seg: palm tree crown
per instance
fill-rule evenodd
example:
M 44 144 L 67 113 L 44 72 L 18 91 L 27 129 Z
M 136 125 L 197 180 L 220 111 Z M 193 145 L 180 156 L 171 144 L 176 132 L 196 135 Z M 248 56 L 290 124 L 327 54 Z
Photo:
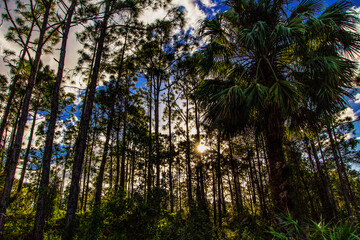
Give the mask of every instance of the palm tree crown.
M 200 100 L 206 104 L 207 111 L 204 117 L 209 123 L 225 131 L 242 130 L 246 126 L 263 123 L 270 168 L 270 180 L 274 205 L 277 210 L 284 211 L 287 207 L 291 208 L 288 191 L 287 172 L 285 157 L 282 149 L 284 132 L 287 123 L 303 109 L 310 109 L 328 113 L 336 106 L 346 104 L 345 96 L 350 96 L 348 89 L 352 87 L 355 79 L 355 65 L 348 57 L 359 53 L 359 34 L 354 31 L 358 20 L 350 9 L 352 3 L 345 1 L 337 2 L 322 12 L 321 0 L 304 0 L 289 12 L 287 2 L 272 0 L 231 0 L 224 2 L 229 8 L 212 19 L 203 21 L 202 33 L 209 40 L 202 50 L 202 59 L 203 71 L 216 78 L 202 82 L 197 91 Z

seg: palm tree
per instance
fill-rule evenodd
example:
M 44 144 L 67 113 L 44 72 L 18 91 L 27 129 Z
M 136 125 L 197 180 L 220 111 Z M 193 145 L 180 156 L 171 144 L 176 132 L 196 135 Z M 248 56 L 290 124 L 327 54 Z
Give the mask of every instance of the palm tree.
M 304 65 L 304 54 L 297 50 L 307 48 L 310 52 L 314 51 L 309 46 L 315 45 L 320 30 L 323 38 L 333 38 L 333 41 L 344 48 L 331 52 L 329 57 L 337 60 L 317 64 L 322 71 L 326 71 L 326 63 L 336 68 L 335 63 L 344 64 L 338 53 L 340 50 L 356 52 L 359 47 L 354 47 L 355 42 L 348 38 L 344 39 L 333 37 L 341 32 L 336 29 L 341 28 L 343 33 L 348 33 L 355 18 L 354 13 L 345 11 L 352 5 L 344 0 L 330 7 L 317 17 L 321 9 L 320 1 L 316 0 L 312 1 L 305 0 L 289 12 L 285 1 L 250 0 L 231 0 L 226 2 L 228 10 L 218 14 L 214 19 L 203 21 L 203 35 L 209 37 L 209 43 L 202 49 L 203 58 L 201 62 L 205 71 L 216 79 L 204 81 L 198 89 L 198 94 L 201 101 L 207 104 L 205 120 L 223 130 L 241 130 L 250 124 L 263 124 L 270 170 L 270 183 L 275 211 L 284 212 L 287 208 L 291 209 L 289 194 L 286 159 L 283 150 L 283 138 L 287 124 L 293 115 L 301 109 L 306 104 L 322 97 L 322 88 L 317 87 L 318 93 L 311 95 L 306 91 L 310 89 L 313 82 L 306 78 L 309 73 Z M 334 72 L 334 77 L 329 80 L 328 88 L 338 92 L 339 101 L 343 99 L 345 92 L 344 88 L 349 86 L 342 81 L 343 77 L 337 77 L 338 72 Z M 329 23 L 334 24 L 328 28 L 322 27 Z

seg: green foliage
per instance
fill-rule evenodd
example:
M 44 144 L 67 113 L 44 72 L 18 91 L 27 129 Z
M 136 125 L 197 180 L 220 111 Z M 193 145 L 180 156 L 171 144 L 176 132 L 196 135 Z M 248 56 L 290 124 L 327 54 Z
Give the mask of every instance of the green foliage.
M 93 213 L 87 212 L 78 215 L 78 227 L 75 232 L 77 233 L 77 239 L 89 239 L 90 237 L 94 239 L 142 239 L 156 239 L 160 240 L 165 239 L 183 240 L 192 239 L 214 239 L 214 233 L 208 213 L 195 208 L 187 216 L 183 210 L 171 213 L 163 208 L 158 207 L 167 195 L 162 190 L 154 189 L 148 198 L 153 199 L 146 201 L 140 194 L 135 193 L 133 198 L 128 198 L 126 192 L 121 190 L 113 191 L 106 195 L 106 199 L 104 199 L 104 203 L 100 210 L 93 209 Z M 94 224 L 97 224 L 97 228 L 100 232 L 94 233 Z M 160 201 L 155 201 L 155 199 L 160 199 Z
M 29 187 L 24 187 L 21 192 L 12 197 L 13 200 L 7 212 L 7 221 L 5 226 L 4 239 L 14 240 L 21 239 L 27 239 L 31 236 L 35 217 L 35 213 L 32 209 L 34 205 L 34 195 L 35 189 L 31 186 Z
M 278 218 L 281 222 L 275 226 L 270 228 L 269 233 L 276 239 L 281 239 L 285 240 L 290 239 L 296 239 L 303 240 L 301 239 L 316 240 L 322 239 L 325 240 L 353 240 L 360 239 L 358 235 L 359 225 L 352 225 L 347 222 L 341 222 L 335 225 L 326 224 L 322 221 L 318 222 L 311 221 L 302 224 L 298 221 L 293 219 L 289 216 L 288 216 Z

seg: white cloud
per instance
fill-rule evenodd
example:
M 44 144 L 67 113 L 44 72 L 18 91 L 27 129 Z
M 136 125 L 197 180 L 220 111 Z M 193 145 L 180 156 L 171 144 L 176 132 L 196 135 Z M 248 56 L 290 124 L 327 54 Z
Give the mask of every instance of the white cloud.
M 355 114 L 353 109 L 349 107 L 344 110 L 342 112 L 339 118 L 340 119 L 344 119 L 348 117 L 350 117 L 352 122 L 354 120 L 357 118 Z
M 195 30 L 198 26 L 200 21 L 206 17 L 206 15 L 193 0 L 173 0 L 168 8 L 171 7 L 179 7 L 181 6 L 185 8 L 185 14 L 186 24 L 185 28 L 195 28 Z M 155 11 L 149 9 L 145 11 L 140 19 L 146 23 L 150 23 L 158 19 L 162 19 L 166 14 L 167 9 L 159 9 Z M 212 0 L 203 0 L 202 3 L 206 6 L 208 7 L 213 6 Z
M 203 4 L 207 7 L 212 7 L 216 5 L 212 0 L 203 0 L 201 1 L 202 3 Z
M 357 93 L 355 96 L 355 101 L 354 102 L 355 104 L 359 104 L 360 102 L 360 93 Z

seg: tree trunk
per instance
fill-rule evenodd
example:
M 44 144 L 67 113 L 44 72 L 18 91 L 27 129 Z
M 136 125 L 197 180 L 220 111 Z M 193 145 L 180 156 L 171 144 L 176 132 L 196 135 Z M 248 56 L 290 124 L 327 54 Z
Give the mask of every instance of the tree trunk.
M 330 125 L 328 122 L 327 127 L 327 131 L 330 141 L 330 143 L 333 154 L 334 161 L 336 166 L 339 178 L 340 184 L 341 189 L 343 194 L 344 199 L 346 208 L 351 222 L 354 223 L 353 214 L 350 204 L 350 199 L 348 189 L 346 188 L 346 184 L 339 161 L 338 153 L 337 153 L 334 139 L 331 131 Z
M 240 215 L 243 209 L 242 198 L 240 190 L 240 186 L 239 182 L 238 173 L 235 162 L 235 160 L 233 157 L 233 153 L 231 141 L 229 139 L 228 145 L 229 143 L 230 160 L 230 164 L 233 178 L 234 184 L 235 199 L 236 205 L 236 210 L 238 215 Z
M 156 168 L 156 187 L 159 188 L 160 188 L 160 164 L 159 135 L 159 112 L 160 84 L 161 84 L 160 77 L 161 76 L 157 75 L 155 84 L 154 89 L 154 93 L 155 99 L 154 103 L 155 107 L 154 111 L 155 125 L 155 148 L 156 156 L 155 160 Z
M 86 180 L 86 185 L 84 181 L 84 185 L 83 187 L 85 191 L 84 203 L 84 207 L 83 210 L 86 211 L 87 209 L 87 205 L 89 192 L 89 188 L 91 171 L 92 162 L 94 154 L 94 149 L 96 136 L 95 126 L 96 128 L 96 121 L 95 123 L 93 135 L 90 152 L 88 153 L 89 155 L 88 165 L 87 169 Z M 84 176 L 85 178 L 85 175 Z
M 334 201 L 335 201 L 330 194 L 329 189 L 329 185 L 328 180 L 324 174 L 324 171 L 319 160 L 314 143 L 312 142 L 314 141 L 310 141 L 310 145 L 313 152 L 313 154 L 315 161 L 316 166 L 318 175 L 321 181 L 321 184 L 316 184 L 318 187 L 320 192 L 326 193 L 325 194 L 321 194 L 319 195 L 324 209 L 325 215 L 328 220 L 333 219 L 337 220 L 337 215 L 336 206 Z
M 133 147 L 132 152 L 132 159 L 131 176 L 131 198 L 133 198 L 134 194 L 134 180 L 135 174 L 136 158 L 136 152 L 135 147 Z
M 121 165 L 120 158 L 120 127 L 121 123 L 120 118 L 120 113 L 118 113 L 117 121 L 116 134 L 116 168 L 115 185 L 115 189 L 118 190 L 120 179 L 120 163 Z
M 1 143 L 4 131 L 5 131 L 6 126 L 11 106 L 15 96 L 16 90 L 16 86 L 20 76 L 19 74 L 15 74 L 15 75 L 9 88 L 9 94 L 5 107 L 4 114 L 3 114 L 0 126 L 0 149 L 1 147 Z M 29 35 L 28 35 L 26 40 L 25 45 L 22 50 L 22 53 L 19 60 L 19 65 L 17 71 L 18 69 L 19 71 L 22 66 L 22 62 L 24 61 L 26 53 L 27 53 L 32 33 L 34 26 L 34 21 L 33 21 L 29 30 Z M 7 1 L 4 1 L 6 8 L 7 9 L 8 9 L 7 5 Z M 3 148 L 6 145 L 4 144 Z
M 106 139 L 104 145 L 104 149 L 101 162 L 100 167 L 99 173 L 97 178 L 95 191 L 94 206 L 92 214 L 92 223 L 91 232 L 93 233 L 90 238 L 91 239 L 97 239 L 98 235 L 98 227 L 100 215 L 101 198 L 103 181 L 104 174 L 107 158 L 109 146 L 109 142 L 111 134 L 113 122 L 114 114 L 115 111 L 114 104 L 112 104 L 107 127 L 106 135 Z
M 216 194 L 216 186 L 215 169 L 215 164 L 213 161 L 212 168 L 212 182 L 213 198 L 213 216 L 214 226 L 217 226 L 217 211 L 216 196 L 217 192 Z
M 45 144 L 43 159 L 43 166 L 39 192 L 39 196 L 37 204 L 37 208 L 36 212 L 34 230 L 34 238 L 38 240 L 43 239 L 43 234 L 45 225 L 45 221 L 47 218 L 46 213 L 47 205 L 49 204 L 48 195 L 49 189 L 48 189 L 50 177 L 50 169 L 51 159 L 53 147 L 53 141 L 56 127 L 56 123 L 59 107 L 59 96 L 60 88 L 62 80 L 65 61 L 67 42 L 72 20 L 73 15 L 77 4 L 77 0 L 74 0 L 71 5 L 69 9 L 68 14 L 64 28 L 64 32 L 62 38 L 62 42 L 56 81 L 54 86 L 52 99 L 51 104 L 51 109 L 50 118 L 48 126 Z
M 97 51 L 90 83 L 88 87 L 88 95 L 85 104 L 84 111 L 82 114 L 80 122 L 80 127 L 77 139 L 76 140 L 74 152 L 74 161 L 72 173 L 67 211 L 66 213 L 64 233 L 62 239 L 65 240 L 73 238 L 73 232 L 75 215 L 77 207 L 77 203 L 80 189 L 79 183 L 80 181 L 83 162 L 85 149 L 86 148 L 87 134 L 92 114 L 93 105 L 100 68 L 100 64 L 105 40 L 107 30 L 108 20 L 110 16 L 110 1 L 106 1 L 105 14 L 100 32 L 100 38 L 99 36 Z
M 4 188 L 2 196 L 0 200 L 0 232 L 2 236 L 2 233 L 5 222 L 6 211 L 12 187 L 14 179 L 16 168 L 20 154 L 22 141 L 28 114 L 29 107 L 32 93 L 33 90 L 42 52 L 44 42 L 44 38 L 47 28 L 48 21 L 50 14 L 51 5 L 53 0 L 48 0 L 45 5 L 46 7 L 42 25 L 39 36 L 37 48 L 35 58 L 32 66 L 30 75 L 23 103 L 21 116 L 19 122 L 15 142 L 13 148 L 8 155 L 9 167 L 7 171 Z
M 192 175 L 191 166 L 190 147 L 190 141 L 189 130 L 190 132 L 189 125 L 189 101 L 187 97 L 186 102 L 186 125 L 186 157 L 187 171 L 188 191 L 188 201 L 189 207 L 191 207 L 193 202 L 192 193 Z
M 16 135 L 18 124 L 21 112 L 21 110 L 23 102 L 23 97 L 20 101 L 20 102 L 17 113 L 16 112 L 15 122 L 13 126 L 13 128 L 11 134 L 10 140 L 8 144 L 8 152 L 11 152 L 13 148 Z M 10 161 L 7 160 L 5 164 L 5 170 L 6 172 L 9 167 Z
M 21 191 L 23 184 L 25 176 L 27 166 L 29 158 L 32 142 L 34 132 L 36 123 L 36 119 L 38 111 L 38 110 L 39 109 L 35 108 L 32 125 L 31 127 L 30 134 L 26 151 L 24 158 L 23 166 L 22 169 L 21 174 L 18 185 L 17 190 L 18 194 Z
M 127 118 L 128 112 L 127 114 L 128 108 L 128 96 L 126 96 L 124 102 L 124 111 L 123 128 L 122 147 L 122 151 L 121 168 L 120 181 L 120 185 L 123 190 L 125 190 L 125 169 L 126 157 L 127 139 L 126 137 L 127 133 Z
M 340 165 L 344 175 L 347 186 L 349 193 L 350 201 L 354 208 L 356 217 L 357 217 L 358 221 L 360 221 L 360 217 L 359 210 L 358 206 L 355 200 L 355 197 L 350 184 L 346 168 L 342 156 L 339 146 L 339 142 L 338 142 L 336 134 L 334 128 L 331 130 L 333 131 L 334 141 L 336 148 L 336 149 L 338 152 L 339 159 L 340 161 Z
M 96 182 L 95 199 L 94 207 L 96 208 L 100 207 L 103 179 L 105 168 L 107 158 L 108 154 L 109 144 L 111 134 L 113 126 L 113 120 L 115 111 L 114 104 L 112 104 L 110 112 L 109 117 L 106 134 L 106 139 L 104 145 L 104 149 L 98 177 Z
M 84 211 L 85 194 L 86 188 L 86 183 L 87 169 L 86 165 L 87 167 L 89 160 L 90 157 L 91 159 L 89 152 L 89 148 L 88 145 L 86 151 L 87 153 L 85 157 L 85 163 L 84 161 L 85 166 L 82 172 L 83 177 L 82 182 L 82 190 L 80 204 L 80 211 Z
M 284 155 L 283 148 L 283 123 L 282 123 L 280 110 L 276 109 L 271 109 L 269 112 L 266 127 L 266 144 L 268 156 L 270 171 L 270 182 L 272 193 L 272 199 L 274 204 L 275 212 L 285 214 L 288 207 L 291 214 L 291 206 L 289 203 L 289 193 L 287 176 L 287 168 Z
M 218 200 L 218 225 L 221 230 L 222 226 L 222 210 L 221 212 L 222 204 L 222 198 L 221 193 L 222 195 L 221 186 L 222 175 L 221 172 L 221 140 L 220 133 L 218 133 L 217 140 L 217 155 L 216 172 L 217 182 Z
M 170 211 L 173 212 L 174 212 L 174 205 L 173 186 L 172 171 L 173 155 L 172 136 L 172 112 L 170 96 L 170 88 L 171 90 L 170 83 L 170 79 L 169 77 L 169 82 L 167 95 L 168 109 L 168 122 L 169 144 L 169 160 L 168 158 L 169 164 L 169 181 L 170 201 Z
M 147 183 L 147 188 L 148 194 L 149 194 L 152 188 L 152 180 L 153 164 L 152 141 L 152 86 L 153 88 L 152 80 L 152 76 L 151 79 L 149 89 L 149 100 L 148 98 L 149 106 L 149 142 L 148 163 Z
M 260 160 L 259 144 L 258 140 L 258 136 L 256 134 L 255 138 L 255 142 L 256 146 L 255 145 L 256 150 L 257 160 L 258 165 L 258 169 L 260 185 L 260 198 L 261 198 L 263 203 L 262 208 L 262 212 L 266 218 L 267 214 L 267 208 L 265 195 L 264 186 L 262 170 L 262 164 Z
M 251 189 L 253 204 L 255 211 L 254 209 L 254 214 L 256 214 L 256 207 L 255 209 L 256 203 L 256 186 L 254 178 L 253 168 L 251 159 L 253 154 L 251 149 L 250 151 L 249 149 L 247 159 L 249 166 L 249 167 L 250 185 L 252 189 Z
M 60 191 L 61 197 L 60 204 L 62 204 L 64 199 L 64 195 L 63 195 L 65 184 L 66 170 L 70 155 L 70 150 L 72 146 L 72 139 L 70 139 L 70 142 L 68 148 L 67 153 L 65 157 L 64 167 L 62 177 L 62 179 Z
M 113 187 L 113 145 L 114 137 L 112 134 L 112 138 L 110 148 L 110 174 L 109 180 L 110 188 L 111 190 Z

